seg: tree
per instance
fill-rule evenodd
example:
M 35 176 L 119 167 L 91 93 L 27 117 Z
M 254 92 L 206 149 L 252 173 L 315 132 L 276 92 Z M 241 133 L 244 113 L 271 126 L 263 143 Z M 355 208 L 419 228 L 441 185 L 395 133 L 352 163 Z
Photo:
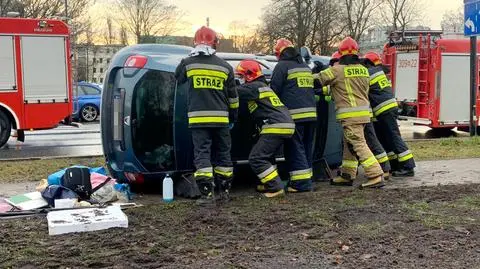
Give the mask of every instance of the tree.
M 445 32 L 452 32 L 456 33 L 463 32 L 464 28 L 464 12 L 463 10 L 460 6 L 458 9 L 454 10 L 447 11 L 443 16 L 441 23 L 442 30 Z
M 423 10 L 423 0 L 383 0 L 384 4 L 383 3 L 382 7 L 386 12 L 383 16 L 383 23 L 390 26 L 392 30 L 405 30 L 406 28 L 414 23 L 418 23 L 422 20 Z
M 347 34 L 356 40 L 359 40 L 368 28 L 369 29 L 372 25 L 373 21 L 372 19 L 373 15 L 382 3 L 382 1 L 376 0 L 344 0 L 345 10 L 345 19 Z
M 113 23 L 112 18 L 109 16 L 107 16 L 106 19 L 106 23 L 105 28 L 103 31 L 103 40 L 105 44 L 110 45 L 116 43 L 116 38 Z
M 161 0 L 117 0 L 117 4 L 122 18 L 118 23 L 125 25 L 126 29 L 135 36 L 137 44 L 141 42 L 142 37 L 159 35 L 163 36 L 168 35 L 176 31 L 177 24 L 182 14 L 175 5 L 170 5 Z
M 119 34 L 120 38 L 120 44 L 126 46 L 129 44 L 128 39 L 128 33 L 127 29 L 125 25 L 121 25 Z

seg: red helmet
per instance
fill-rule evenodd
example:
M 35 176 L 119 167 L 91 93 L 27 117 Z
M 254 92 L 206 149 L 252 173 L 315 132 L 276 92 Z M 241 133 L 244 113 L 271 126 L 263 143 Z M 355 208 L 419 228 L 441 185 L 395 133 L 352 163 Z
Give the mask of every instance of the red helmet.
M 275 54 L 277 58 L 278 59 L 283 51 L 285 49 L 289 47 L 294 47 L 291 41 L 288 40 L 284 38 L 280 38 L 282 39 L 277 40 L 274 50 L 275 50 Z
M 212 29 L 208 27 L 204 26 L 203 26 L 197 30 L 194 37 L 194 45 L 196 46 L 202 44 L 210 46 L 215 49 L 219 42 L 217 35 L 217 33 Z
M 358 55 L 359 51 L 359 46 L 357 42 L 353 39 L 351 37 L 347 37 L 339 44 L 338 51 L 341 55 L 341 56 L 350 55 Z
M 251 59 L 247 59 L 241 61 L 236 68 L 236 72 L 235 73 L 245 78 L 245 81 L 250 82 L 262 76 L 263 76 L 262 70 L 260 64 L 256 61 Z
M 342 55 L 337 51 L 333 53 L 331 57 L 331 60 L 336 60 L 336 61 L 340 60 L 340 59 Z
M 367 52 L 364 56 L 364 58 L 369 60 L 370 61 L 375 65 L 379 65 L 382 64 L 382 60 L 380 55 L 374 52 Z

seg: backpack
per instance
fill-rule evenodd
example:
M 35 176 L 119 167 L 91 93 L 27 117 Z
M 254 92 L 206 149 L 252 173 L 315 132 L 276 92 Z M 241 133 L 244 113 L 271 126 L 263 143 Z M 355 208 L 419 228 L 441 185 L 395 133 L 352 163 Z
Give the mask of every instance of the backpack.
M 87 168 L 77 167 L 67 168 L 64 175 L 61 180 L 61 185 L 77 193 L 81 200 L 88 200 L 93 191 L 92 192 L 92 187 L 90 179 L 90 170 Z

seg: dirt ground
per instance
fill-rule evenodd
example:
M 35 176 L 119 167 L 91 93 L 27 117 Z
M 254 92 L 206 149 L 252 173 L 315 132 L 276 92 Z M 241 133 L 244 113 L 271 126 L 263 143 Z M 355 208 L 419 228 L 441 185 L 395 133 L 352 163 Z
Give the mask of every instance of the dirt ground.
M 29 268 L 480 268 L 480 184 L 450 186 L 408 188 L 361 191 L 353 188 L 334 188 L 325 183 L 318 183 L 317 192 L 291 195 L 284 198 L 270 200 L 262 198 L 252 191 L 237 190 L 232 201 L 212 206 L 200 206 L 191 201 L 183 200 L 168 204 L 161 203 L 158 196 L 137 197 L 137 202 L 143 203 L 145 207 L 127 210 L 129 228 L 87 233 L 56 236 L 49 236 L 45 217 L 0 221 L 0 268 Z

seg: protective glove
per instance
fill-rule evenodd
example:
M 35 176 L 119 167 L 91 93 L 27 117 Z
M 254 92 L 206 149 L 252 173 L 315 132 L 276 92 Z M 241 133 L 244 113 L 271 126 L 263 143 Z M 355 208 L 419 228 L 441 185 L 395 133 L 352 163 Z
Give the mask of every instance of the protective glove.
M 321 62 L 319 61 L 314 61 L 314 68 L 312 69 L 312 73 L 319 73 L 324 70 L 328 68 L 329 67 L 325 65 Z
M 232 130 L 234 127 L 234 123 L 229 123 L 229 130 Z

